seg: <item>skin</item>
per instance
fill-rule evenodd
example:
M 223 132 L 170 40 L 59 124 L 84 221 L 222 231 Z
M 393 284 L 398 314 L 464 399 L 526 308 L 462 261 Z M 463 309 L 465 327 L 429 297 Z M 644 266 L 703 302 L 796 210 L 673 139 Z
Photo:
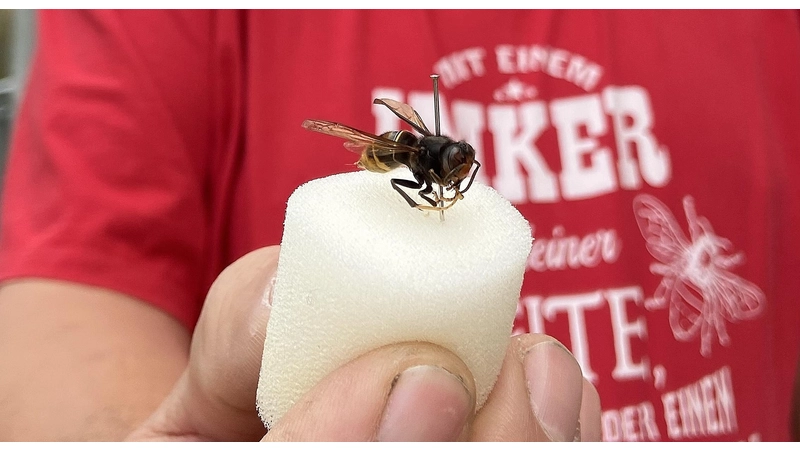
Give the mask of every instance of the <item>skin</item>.
M 0 363 L 15 370 L 0 370 L 0 416 L 8 419 L 0 431 L 2 440 L 260 440 L 374 440 L 381 437 L 385 415 L 406 369 L 422 365 L 439 367 L 461 380 L 460 388 L 452 391 L 434 382 L 423 395 L 410 398 L 421 415 L 438 403 L 469 401 L 465 415 L 449 425 L 452 429 L 435 431 L 445 439 L 474 440 L 549 441 L 551 435 L 532 411 L 523 363 L 525 352 L 540 342 L 555 343 L 545 335 L 525 335 L 511 338 L 498 382 L 483 408 L 474 413 L 474 380 L 462 361 L 444 348 L 424 342 L 405 342 L 376 349 L 348 363 L 327 376 L 286 414 L 267 434 L 255 412 L 254 401 L 269 306 L 262 298 L 277 265 L 278 247 L 266 247 L 246 255 L 225 270 L 210 289 L 193 338 L 170 317 L 144 303 L 113 292 L 68 283 L 40 280 L 22 280 L 4 285 L 0 291 Z M 580 440 L 600 439 L 600 403 L 595 389 L 580 376 L 568 393 L 552 403 L 555 408 L 580 414 Z M 562 370 L 579 370 L 575 361 L 565 350 Z
M 190 335 L 183 326 L 166 314 L 148 304 L 114 292 L 60 281 L 26 279 L 4 284 L 0 292 L 0 369 L 0 440 L 44 441 L 119 440 L 151 413 L 169 392 L 187 364 Z

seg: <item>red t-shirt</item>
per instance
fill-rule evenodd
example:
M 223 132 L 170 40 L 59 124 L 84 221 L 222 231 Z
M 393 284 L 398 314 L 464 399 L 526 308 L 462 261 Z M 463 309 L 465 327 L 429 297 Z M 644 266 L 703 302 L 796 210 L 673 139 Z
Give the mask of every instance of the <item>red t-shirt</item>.
M 479 177 L 509 199 L 529 219 L 536 238 L 528 263 L 514 332 L 550 333 L 570 347 L 601 396 L 605 440 L 788 440 L 790 401 L 800 341 L 800 310 L 797 306 L 800 205 L 800 30 L 796 11 L 258 11 L 128 12 L 42 12 L 37 53 L 14 134 L 3 201 L 0 271 L 2 278 L 37 276 L 72 280 L 119 290 L 156 305 L 193 327 L 210 281 L 228 264 L 251 249 L 280 242 L 285 203 L 292 190 L 305 181 L 354 168 L 355 154 L 345 151 L 338 140 L 301 129 L 304 118 L 335 120 L 374 133 L 400 128 L 398 119 L 371 99 L 384 96 L 411 104 L 432 127 L 431 72 L 441 73 L 443 132 L 472 143 L 483 166 Z

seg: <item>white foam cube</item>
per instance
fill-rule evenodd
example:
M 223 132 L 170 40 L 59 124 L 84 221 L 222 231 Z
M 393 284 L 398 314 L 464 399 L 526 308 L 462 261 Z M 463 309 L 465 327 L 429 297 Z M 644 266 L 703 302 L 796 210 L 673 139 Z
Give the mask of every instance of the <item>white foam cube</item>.
M 358 356 L 383 345 L 407 341 L 427 341 L 450 349 L 467 364 L 476 382 L 478 406 L 482 405 L 496 380 L 508 342 L 520 292 L 526 260 L 532 242 L 530 226 L 523 216 L 493 189 L 476 181 L 462 199 L 446 212 L 442 222 L 438 212 L 424 212 L 410 207 L 390 185 L 390 177 L 411 178 L 408 170 L 399 169 L 384 175 L 363 171 L 340 174 L 310 182 L 298 188 L 289 198 L 257 393 L 257 408 L 267 427 L 278 421 L 300 397 L 331 371 Z

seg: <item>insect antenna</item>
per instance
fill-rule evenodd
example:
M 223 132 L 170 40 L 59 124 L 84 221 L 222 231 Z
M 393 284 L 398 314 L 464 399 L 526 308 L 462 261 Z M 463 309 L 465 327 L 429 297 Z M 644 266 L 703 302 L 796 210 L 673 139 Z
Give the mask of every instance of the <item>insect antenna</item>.
M 434 113 L 435 135 L 439 136 L 441 135 L 440 118 L 439 95 L 438 83 L 439 79 L 439 74 L 431 74 L 431 78 L 433 82 Z M 444 208 L 444 202 L 443 198 L 444 194 L 443 187 L 440 183 L 439 188 L 439 198 L 438 202 L 440 208 Z M 444 221 L 444 210 L 440 209 L 440 221 Z

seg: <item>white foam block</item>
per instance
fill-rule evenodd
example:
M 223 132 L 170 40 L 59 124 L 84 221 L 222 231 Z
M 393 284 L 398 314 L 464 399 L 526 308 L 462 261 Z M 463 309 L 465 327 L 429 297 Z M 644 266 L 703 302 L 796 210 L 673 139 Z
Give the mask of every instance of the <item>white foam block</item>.
M 482 405 L 497 378 L 509 338 L 532 238 L 529 224 L 513 206 L 490 187 L 475 182 L 464 198 L 446 212 L 442 222 L 438 212 L 422 212 L 409 206 L 390 185 L 390 177 L 411 177 L 406 169 L 380 174 L 363 171 L 341 174 L 309 182 L 296 190 L 288 200 L 285 223 L 257 393 L 258 412 L 267 426 L 275 424 L 297 400 L 328 373 L 361 354 L 387 344 L 408 341 L 429 341 L 453 351 L 467 364 L 476 381 L 478 406 Z

